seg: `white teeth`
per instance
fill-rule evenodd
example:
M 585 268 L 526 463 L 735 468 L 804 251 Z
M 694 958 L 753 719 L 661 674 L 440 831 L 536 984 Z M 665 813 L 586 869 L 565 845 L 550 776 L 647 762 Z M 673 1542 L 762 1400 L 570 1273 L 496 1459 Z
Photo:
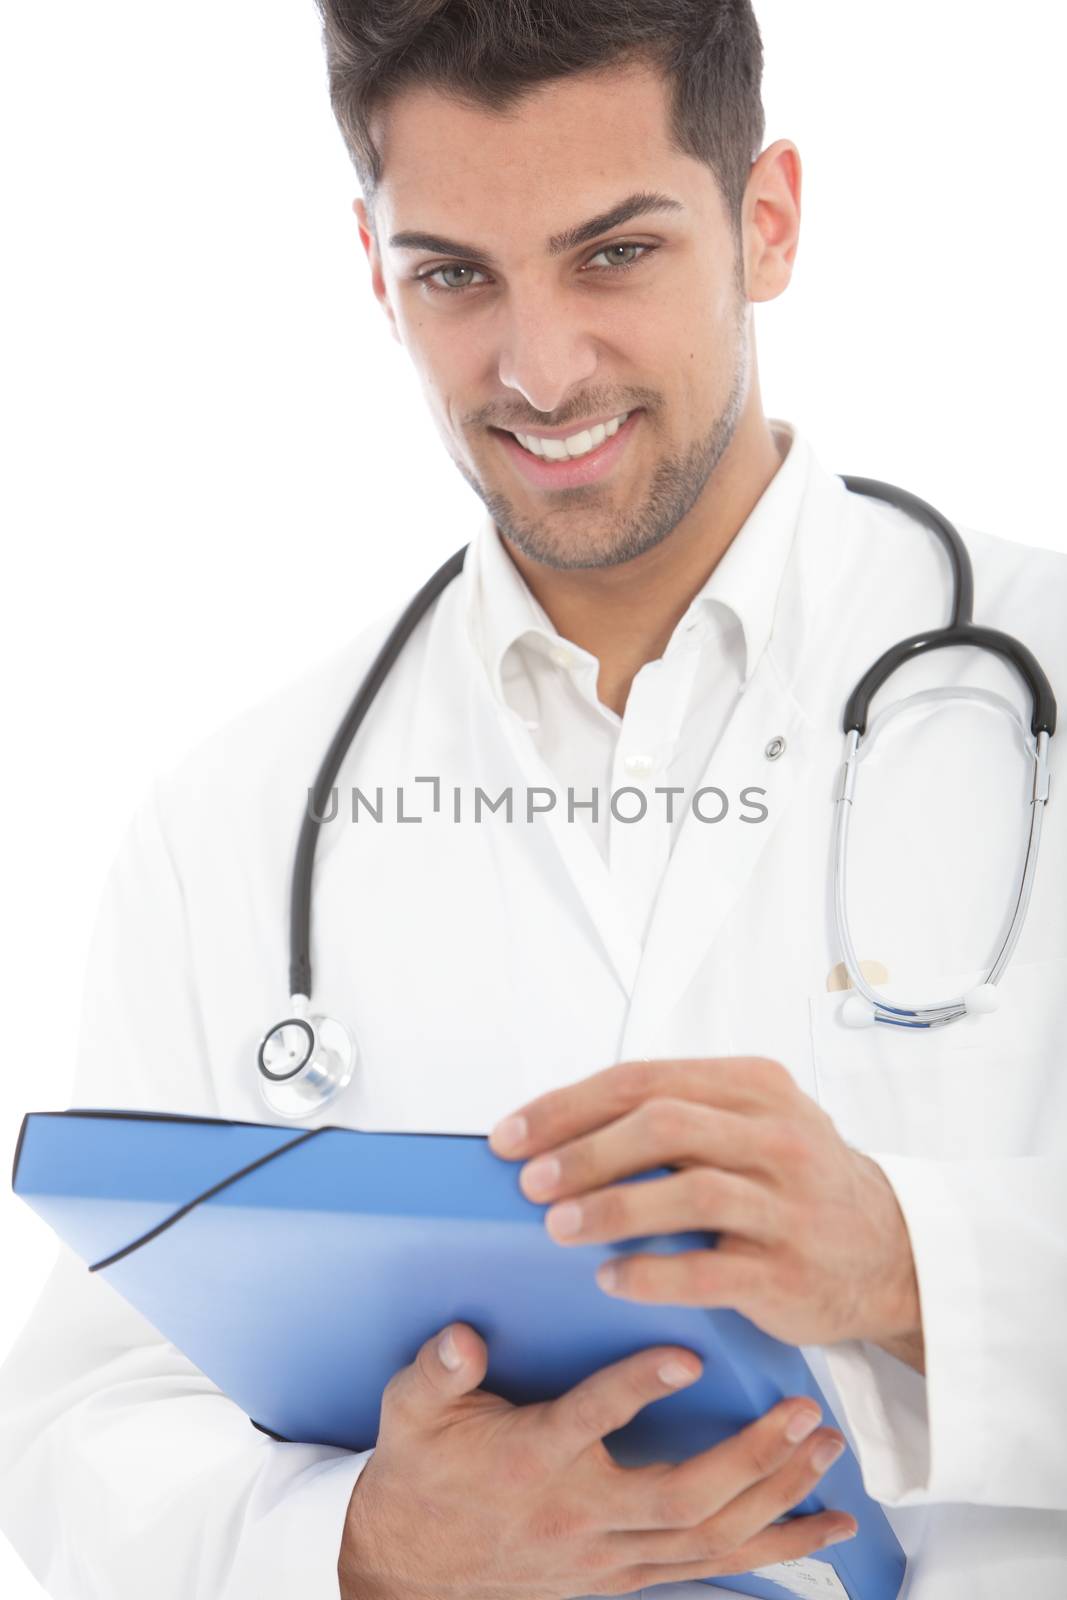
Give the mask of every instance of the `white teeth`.
M 548 439 L 516 433 L 514 435 L 525 449 L 544 459 L 553 460 L 573 459 L 585 455 L 603 443 L 605 439 L 614 435 L 630 414 L 625 413 L 607 422 L 563 439 Z

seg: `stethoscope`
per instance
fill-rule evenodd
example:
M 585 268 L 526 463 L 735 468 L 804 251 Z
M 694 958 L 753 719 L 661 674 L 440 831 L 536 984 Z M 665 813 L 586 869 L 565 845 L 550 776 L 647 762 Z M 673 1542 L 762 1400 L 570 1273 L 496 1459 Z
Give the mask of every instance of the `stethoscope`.
M 933 1028 L 971 1013 L 990 1012 L 997 1004 L 996 986 L 1018 941 L 1031 895 L 1044 809 L 1049 797 L 1048 745 L 1056 724 L 1056 701 L 1049 681 L 1029 649 L 1009 634 L 973 623 L 973 573 L 967 549 L 957 530 L 934 508 L 910 492 L 876 480 L 841 475 L 848 490 L 888 502 L 922 522 L 937 535 L 949 556 L 953 578 L 953 605 L 949 625 L 916 633 L 886 650 L 865 673 L 850 695 L 844 711 L 845 757 L 835 801 L 833 859 L 835 924 L 846 971 L 854 992 L 842 1003 L 842 1020 L 851 1027 L 878 1022 L 908 1028 Z M 1001 655 L 1018 670 L 1031 695 L 1030 739 L 1010 703 L 987 690 L 960 688 L 946 692 L 952 697 L 979 700 L 1008 712 L 1018 723 L 1034 766 L 1027 851 L 1010 927 L 984 981 L 955 999 L 911 1006 L 888 1004 L 869 983 L 860 967 L 851 938 L 846 903 L 848 827 L 855 800 L 858 766 L 881 725 L 906 706 L 946 694 L 943 690 L 923 690 L 887 708 L 867 727 L 871 697 L 903 663 L 927 651 L 965 643 Z M 290 1014 L 266 1031 L 257 1050 L 257 1075 L 265 1103 L 279 1117 L 298 1119 L 313 1115 L 350 1084 L 359 1053 L 350 1029 L 334 1018 L 311 1012 L 310 910 L 312 869 L 319 828 L 339 768 L 388 673 L 418 622 L 463 566 L 467 545 L 450 556 L 411 600 L 377 654 L 323 758 L 300 827 L 292 873 L 290 907 Z

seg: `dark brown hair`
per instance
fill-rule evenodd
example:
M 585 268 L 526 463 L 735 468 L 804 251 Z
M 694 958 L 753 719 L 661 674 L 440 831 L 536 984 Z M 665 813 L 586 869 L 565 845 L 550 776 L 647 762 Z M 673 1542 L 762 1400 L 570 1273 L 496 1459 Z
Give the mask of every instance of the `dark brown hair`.
M 751 165 L 763 142 L 764 118 L 761 99 L 762 43 L 750 0 L 315 0 L 322 17 L 331 104 L 369 207 L 382 174 L 381 158 L 368 129 L 374 113 L 401 89 L 417 84 L 431 85 L 467 103 L 504 110 L 531 87 L 568 74 L 644 61 L 661 69 L 671 88 L 671 134 L 677 146 L 712 168 L 736 227 Z

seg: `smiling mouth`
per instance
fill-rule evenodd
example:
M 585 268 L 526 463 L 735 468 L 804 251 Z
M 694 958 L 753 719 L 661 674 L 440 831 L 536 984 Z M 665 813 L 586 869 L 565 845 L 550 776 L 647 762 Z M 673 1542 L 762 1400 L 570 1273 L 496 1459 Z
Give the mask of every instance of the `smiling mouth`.
M 627 420 L 630 412 L 619 414 L 605 423 L 596 424 L 593 428 L 579 431 L 561 438 L 546 438 L 516 430 L 502 429 L 496 431 L 509 433 L 525 451 L 539 459 L 551 461 L 576 460 L 590 453 L 615 434 Z
M 607 480 L 626 456 L 635 431 L 642 419 L 642 407 L 562 438 L 551 439 L 492 426 L 489 431 L 497 440 L 512 468 L 525 482 L 539 492 L 568 492 L 590 488 Z

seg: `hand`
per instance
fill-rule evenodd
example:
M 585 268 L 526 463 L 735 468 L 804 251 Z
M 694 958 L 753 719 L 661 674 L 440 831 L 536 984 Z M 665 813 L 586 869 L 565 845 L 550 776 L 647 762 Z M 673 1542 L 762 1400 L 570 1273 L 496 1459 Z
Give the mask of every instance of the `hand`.
M 691 1352 L 672 1346 L 650 1348 L 595 1373 L 555 1401 L 517 1407 L 478 1387 L 487 1372 L 487 1345 L 468 1324 L 449 1327 L 452 1367 L 444 1362 L 437 1337 L 422 1346 L 413 1364 L 397 1373 L 384 1391 L 377 1446 L 352 1491 L 338 1566 L 341 1600 L 558 1600 L 581 1594 L 616 1595 L 659 1583 L 725 1575 L 800 1557 L 853 1533 L 857 1524 L 844 1513 L 828 1511 L 769 1526 L 809 1495 L 830 1463 L 817 1457 L 825 1443 L 844 1444 L 837 1429 L 818 1429 L 819 1411 L 807 1397 L 787 1398 L 741 1432 L 686 1462 L 624 1469 L 613 1460 L 602 1440 L 650 1403 L 699 1378 L 702 1364 Z M 789 1431 L 799 1416 L 804 1430 Z
M 531 1102 L 492 1130 L 490 1148 L 509 1159 L 538 1157 L 520 1173 L 521 1188 L 531 1200 L 556 1202 L 545 1216 L 551 1237 L 566 1246 L 686 1231 L 716 1231 L 717 1246 L 670 1255 L 636 1254 L 601 1267 L 596 1280 L 607 1292 L 643 1302 L 735 1308 L 765 1331 L 794 1346 L 867 1338 L 923 1371 L 921 1319 L 915 1265 L 904 1218 L 891 1186 L 876 1163 L 843 1142 L 828 1115 L 797 1087 L 784 1065 L 759 1056 L 623 1063 Z M 669 1177 L 619 1185 L 615 1180 L 660 1166 L 680 1168 Z

